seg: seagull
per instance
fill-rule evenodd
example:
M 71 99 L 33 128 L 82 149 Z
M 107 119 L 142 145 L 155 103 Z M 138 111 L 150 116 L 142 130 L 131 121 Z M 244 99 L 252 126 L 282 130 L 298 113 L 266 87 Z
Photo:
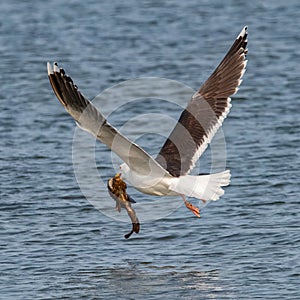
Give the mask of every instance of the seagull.
M 223 187 L 228 186 L 230 182 L 230 171 L 226 170 L 218 173 L 201 175 L 193 175 L 189 174 L 204 151 L 207 147 L 227 116 L 231 107 L 231 96 L 237 92 L 246 68 L 247 62 L 246 58 L 247 52 L 247 27 L 244 27 L 221 62 L 206 81 L 202 84 L 200 88 L 192 97 L 183 111 L 174 129 L 166 140 L 156 158 L 154 158 L 137 144 L 131 141 L 109 123 L 97 108 L 83 94 L 73 82 L 73 81 L 57 63 L 47 63 L 48 75 L 51 85 L 56 96 L 69 114 L 73 117 L 80 128 L 88 132 L 107 146 L 124 162 L 120 167 L 121 178 L 140 192 L 151 195 L 160 196 L 178 196 L 182 198 L 187 208 L 193 212 L 196 216 L 200 218 L 200 209 L 188 201 L 186 197 L 198 198 L 204 202 L 218 200 L 224 193 Z M 126 207 L 130 206 L 128 201 Z

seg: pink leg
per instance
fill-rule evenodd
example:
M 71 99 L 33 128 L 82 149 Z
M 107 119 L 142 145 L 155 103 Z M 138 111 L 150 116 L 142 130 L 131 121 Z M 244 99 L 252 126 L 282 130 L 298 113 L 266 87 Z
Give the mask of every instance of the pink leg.
M 193 205 L 193 204 L 186 200 L 185 196 L 183 195 L 181 195 L 182 198 L 184 202 L 186 207 L 190 210 L 199 218 L 200 218 L 200 212 L 199 208 Z

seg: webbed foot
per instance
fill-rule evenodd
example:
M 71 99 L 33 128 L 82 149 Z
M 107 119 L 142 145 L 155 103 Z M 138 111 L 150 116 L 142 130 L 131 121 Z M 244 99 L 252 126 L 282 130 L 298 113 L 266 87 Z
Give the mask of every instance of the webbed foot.
M 184 195 L 182 195 L 182 197 L 184 201 L 186 207 L 190 210 L 199 218 L 200 218 L 200 209 L 188 201 L 186 199 Z

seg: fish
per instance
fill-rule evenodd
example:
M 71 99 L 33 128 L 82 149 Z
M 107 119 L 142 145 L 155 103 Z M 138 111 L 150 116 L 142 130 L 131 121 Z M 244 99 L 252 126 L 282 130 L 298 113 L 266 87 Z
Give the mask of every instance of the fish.
M 122 174 L 118 173 L 116 175 L 108 180 L 107 185 L 109 194 L 116 202 L 116 208 L 118 212 L 121 212 L 121 208 L 127 209 L 126 210 L 132 222 L 132 230 L 128 233 L 123 236 L 127 239 L 134 233 L 138 234 L 140 230 L 140 224 L 139 220 L 135 211 L 132 207 L 131 204 L 136 203 L 136 201 L 126 192 L 127 186 L 125 182 L 121 179 L 121 175 Z

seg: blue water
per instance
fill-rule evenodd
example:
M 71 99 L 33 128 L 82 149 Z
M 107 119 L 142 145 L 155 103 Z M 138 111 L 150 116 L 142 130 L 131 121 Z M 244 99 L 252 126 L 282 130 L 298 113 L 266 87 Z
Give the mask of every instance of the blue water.
M 299 124 L 300 96 L 299 46 L 300 6 L 299 1 L 126 1 L 47 1 L 15 1 L 0 3 L 0 182 L 1 187 L 0 216 L 0 299 L 7 299 L 300 299 L 300 245 L 299 164 L 300 128 Z M 227 151 L 227 166 L 232 171 L 232 182 L 222 199 L 205 207 L 199 220 L 182 206 L 163 218 L 143 223 L 139 234 L 126 241 L 123 236 L 130 228 L 130 224 L 114 220 L 96 209 L 86 200 L 79 187 L 73 171 L 72 152 L 74 123 L 56 99 L 49 84 L 46 71 L 46 61 L 57 61 L 61 63 L 87 97 L 92 98 L 100 92 L 124 80 L 152 76 L 172 79 L 197 89 L 218 63 L 245 24 L 249 27 L 249 62 L 242 86 L 232 101 L 233 105 L 231 112 L 223 127 Z M 105 165 L 104 176 L 112 176 L 115 170 L 101 158 L 110 153 L 100 145 L 97 149 L 97 162 Z M 126 110 L 128 116 L 132 117 L 147 110 L 146 101 L 143 105 Z M 142 140 L 144 148 L 151 149 L 153 140 L 151 135 Z M 136 201 L 142 202 L 145 196 L 133 191 Z M 153 112 L 164 111 L 154 102 Z

